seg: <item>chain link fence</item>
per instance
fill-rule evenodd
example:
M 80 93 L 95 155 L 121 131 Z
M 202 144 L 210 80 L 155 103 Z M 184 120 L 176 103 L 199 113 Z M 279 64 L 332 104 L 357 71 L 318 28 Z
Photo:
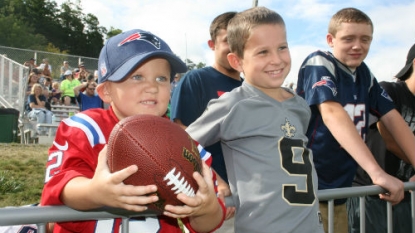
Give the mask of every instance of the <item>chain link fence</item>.
M 40 65 L 45 58 L 49 60 L 49 63 L 52 67 L 52 78 L 59 81 L 60 75 L 60 69 L 64 61 L 68 61 L 71 68 L 71 70 L 78 68 L 78 64 L 82 62 L 87 70 L 93 74 L 94 70 L 97 70 L 98 64 L 98 58 L 95 58 L 80 56 L 65 54 L 53 53 L 49 52 L 32 50 L 0 46 L 0 54 L 22 65 L 27 61 L 34 57 L 35 61 L 35 65 Z

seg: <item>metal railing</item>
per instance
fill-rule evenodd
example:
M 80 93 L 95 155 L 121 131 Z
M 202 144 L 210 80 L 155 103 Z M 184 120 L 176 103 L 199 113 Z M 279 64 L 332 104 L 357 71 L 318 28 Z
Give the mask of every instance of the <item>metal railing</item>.
M 0 226 L 18 225 L 27 224 L 37 224 L 39 233 L 46 233 L 46 223 L 51 222 L 59 222 L 85 220 L 96 220 L 118 218 L 122 218 L 122 232 L 127 233 L 129 228 L 128 219 L 132 217 L 142 216 L 143 217 L 155 216 L 154 212 L 148 210 L 140 213 L 120 209 L 110 208 L 106 208 L 88 211 L 78 211 L 65 206 L 53 206 L 31 207 L 12 207 L 0 208 Z M 352 197 L 360 197 L 360 216 L 365 216 L 365 211 L 364 196 L 371 195 L 375 195 L 386 191 L 377 185 L 357 187 L 322 190 L 318 192 L 319 201 L 328 201 L 329 211 L 329 226 L 328 233 L 334 233 L 333 223 L 334 211 L 334 199 L 338 199 Z M 392 208 L 390 203 L 387 203 L 387 215 L 388 233 L 392 233 Z M 415 193 L 411 192 L 412 223 L 415 223 Z M 415 190 L 415 182 L 405 182 L 405 190 Z M 360 232 L 365 233 L 365 218 L 360 218 Z M 226 198 L 226 206 L 233 206 L 232 198 Z M 414 224 L 412 224 L 412 233 L 415 233 Z

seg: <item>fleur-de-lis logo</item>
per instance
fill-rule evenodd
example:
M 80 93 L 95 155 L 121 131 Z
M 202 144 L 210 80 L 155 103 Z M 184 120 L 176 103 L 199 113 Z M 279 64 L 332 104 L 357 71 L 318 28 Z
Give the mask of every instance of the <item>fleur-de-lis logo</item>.
M 281 125 L 281 130 L 283 130 L 285 134 L 285 137 L 291 138 L 295 136 L 296 129 L 295 126 L 291 125 L 289 121 L 287 120 L 289 119 L 285 119 L 286 123 Z

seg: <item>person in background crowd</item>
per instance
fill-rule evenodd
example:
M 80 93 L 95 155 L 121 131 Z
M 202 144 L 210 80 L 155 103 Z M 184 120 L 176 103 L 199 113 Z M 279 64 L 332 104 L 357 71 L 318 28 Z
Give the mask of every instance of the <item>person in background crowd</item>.
M 74 92 L 81 110 L 82 111 L 92 108 L 103 108 L 103 102 L 99 96 L 95 92 L 97 84 L 94 82 L 84 82 L 74 88 Z M 86 90 L 83 92 L 80 90 L 82 89 Z M 93 78 L 92 74 L 90 76 Z
M 67 70 L 72 70 L 72 66 L 71 68 L 68 61 L 63 61 L 63 64 L 60 69 L 60 81 L 63 81 L 65 79 L 65 75 L 64 75 Z
M 28 80 L 27 78 L 26 93 L 26 97 L 31 93 L 33 85 L 39 83 L 39 79 L 38 75 L 34 72 L 31 72 L 29 75 Z
M 47 77 L 51 78 L 52 76 L 52 67 L 49 63 L 49 61 L 46 57 L 44 60 L 43 58 L 43 63 L 39 65 L 38 69 L 39 69 L 42 75 L 41 76 L 39 79 L 42 84 L 43 82 L 43 78 Z
M 64 75 L 65 75 L 65 80 L 62 81 L 60 85 L 62 102 L 64 102 L 64 97 L 68 96 L 71 100 L 71 104 L 76 105 L 77 105 L 76 96 L 75 98 L 74 88 L 82 83 L 79 82 L 79 80 L 73 78 L 72 72 L 69 70 L 67 70 Z
M 178 82 L 179 82 L 181 78 L 181 74 L 179 73 L 175 75 L 173 80 L 171 84 L 171 91 L 170 91 L 172 95 L 174 89 L 175 89 L 178 84 Z
M 413 166 L 415 166 L 400 148 L 383 124 L 374 116 L 374 123 L 370 125 L 366 139 L 366 143 L 381 167 L 388 173 L 396 177 L 405 182 L 410 181 L 415 181 L 414 175 L 415 173 Z M 380 84 L 386 91 L 393 100 L 396 108 L 403 118 L 412 132 L 415 134 L 415 73 L 413 69 L 415 61 L 415 43 L 408 52 L 406 63 L 399 73 L 395 77 L 399 80 L 396 82 L 380 82 Z M 366 232 L 386 233 L 388 231 L 387 222 L 387 209 L 386 202 L 382 200 L 376 195 L 365 196 L 365 203 L 366 209 L 365 213 L 366 221 L 365 227 Z M 413 224 L 411 210 L 411 201 L 410 192 L 406 191 L 403 199 L 400 203 L 393 206 L 393 232 L 398 233 L 403 233 L 412 232 Z M 349 218 L 349 225 L 350 233 L 360 233 L 360 208 L 359 197 L 353 197 L 348 199 L 347 203 Z M 368 175 L 363 169 L 359 167 L 356 174 L 353 184 L 354 186 L 373 185 L 372 181 Z
M 61 99 L 61 95 L 60 84 L 59 82 L 53 82 L 52 87 L 52 91 L 51 95 L 50 100 L 51 105 L 57 105 L 62 103 Z
M 87 71 L 83 62 L 81 62 L 78 67 L 79 67 L 79 75 L 78 79 L 81 83 L 86 81 L 88 76 L 89 76 L 90 72 L 88 70 Z
M 30 111 L 28 115 L 29 118 L 36 119 L 38 124 L 40 123 L 44 123 L 51 124 L 52 122 L 52 117 L 53 113 L 49 110 L 46 107 L 46 98 L 43 94 L 43 89 L 41 85 L 37 83 L 35 84 L 34 84 L 32 88 L 31 93 L 28 98 L 29 100 L 29 111 Z M 37 134 L 42 135 L 46 135 L 46 131 L 47 129 L 41 126 L 37 126 Z

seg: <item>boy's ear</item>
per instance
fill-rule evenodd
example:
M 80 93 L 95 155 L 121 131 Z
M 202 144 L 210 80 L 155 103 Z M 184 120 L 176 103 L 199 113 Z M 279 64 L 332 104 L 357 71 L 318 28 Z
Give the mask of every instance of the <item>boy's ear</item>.
M 208 44 L 209 48 L 213 51 L 215 50 L 215 42 L 211 40 L 208 40 Z
M 98 86 L 96 88 L 97 92 L 99 96 L 102 100 L 105 103 L 109 103 L 111 102 L 111 98 L 109 94 L 108 87 L 109 84 L 106 82 L 104 83 L 98 84 Z
M 326 36 L 326 40 L 328 44 L 332 49 L 333 47 L 333 40 L 334 36 L 330 33 L 329 32 Z
M 240 72 L 243 72 L 242 63 L 242 59 L 241 59 L 234 53 L 229 53 L 227 56 L 228 61 L 231 67 L 236 70 Z

